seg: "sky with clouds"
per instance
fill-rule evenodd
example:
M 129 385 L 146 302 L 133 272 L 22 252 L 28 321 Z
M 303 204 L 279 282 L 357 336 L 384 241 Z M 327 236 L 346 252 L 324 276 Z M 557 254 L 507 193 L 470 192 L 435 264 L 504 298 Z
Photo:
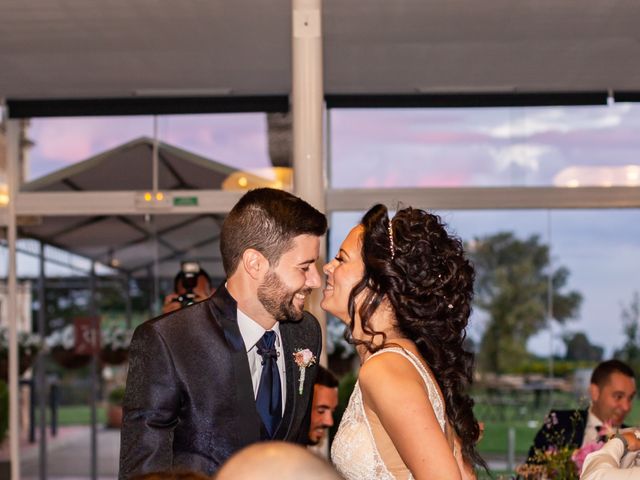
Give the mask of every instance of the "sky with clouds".
M 330 182 L 336 188 L 362 187 L 373 188 L 409 187 L 506 186 L 597 185 L 640 185 L 640 108 L 627 103 L 607 106 L 490 108 L 476 109 L 341 110 L 331 112 Z M 605 346 L 608 354 L 622 342 L 621 305 L 629 302 L 634 291 L 640 290 L 640 247 L 640 214 L 639 210 L 535 211 L 462 211 L 440 212 L 452 229 L 465 240 L 502 231 L 512 231 L 521 238 L 537 233 L 544 241 L 551 239 L 553 263 L 570 269 L 569 287 L 580 291 L 584 297 L 579 319 L 551 333 L 557 339 L 566 330 L 586 330 L 593 343 Z M 269 165 L 265 114 L 211 115 L 162 116 L 158 118 L 158 133 L 161 140 L 217 161 L 245 169 L 258 169 Z M 132 117 L 33 119 L 29 135 L 36 143 L 30 154 L 30 180 L 141 136 L 153 136 L 154 128 L 152 116 Z M 333 255 L 350 227 L 358 221 L 360 213 L 333 214 L 329 254 Z M 549 332 L 543 332 L 531 341 L 531 348 L 541 354 L 549 351 Z M 474 317 L 472 335 L 478 338 L 484 321 L 479 311 Z M 555 340 L 552 345 L 561 351 L 562 341 Z
M 616 104 L 612 106 L 426 110 L 332 111 L 331 179 L 333 186 L 343 188 L 366 186 L 371 188 L 449 186 L 557 186 L 602 185 L 640 185 L 639 135 L 640 109 L 629 104 Z M 640 290 L 640 213 L 636 210 L 529 210 L 525 211 L 460 211 L 438 212 L 464 241 L 502 231 L 513 231 L 521 239 L 535 234 L 550 245 L 554 266 L 566 266 L 571 273 L 567 288 L 578 290 L 584 298 L 579 317 L 563 326 L 556 325 L 531 339 L 530 348 L 538 353 L 563 352 L 562 334 L 583 329 L 594 343 L 604 346 L 608 355 L 623 342 L 621 308 L 630 302 L 634 291 Z M 334 214 L 330 254 L 334 254 L 349 226 L 358 222 L 360 214 Z M 481 312 L 475 312 L 471 329 L 472 337 L 479 338 L 485 322 Z

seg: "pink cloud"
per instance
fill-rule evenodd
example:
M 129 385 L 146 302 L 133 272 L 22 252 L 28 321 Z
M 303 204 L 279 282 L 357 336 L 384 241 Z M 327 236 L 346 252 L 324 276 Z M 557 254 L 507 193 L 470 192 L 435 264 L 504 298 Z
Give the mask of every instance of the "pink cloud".
M 423 143 L 434 144 L 451 144 L 472 143 L 487 142 L 491 140 L 489 136 L 481 133 L 466 131 L 425 131 L 414 134 L 412 140 Z

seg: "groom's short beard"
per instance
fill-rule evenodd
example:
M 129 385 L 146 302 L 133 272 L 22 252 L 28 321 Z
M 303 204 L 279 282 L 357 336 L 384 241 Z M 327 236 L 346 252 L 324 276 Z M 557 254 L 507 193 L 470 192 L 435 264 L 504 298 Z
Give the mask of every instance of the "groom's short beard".
M 292 292 L 288 290 L 285 284 L 275 272 L 269 271 L 265 276 L 262 284 L 258 287 L 257 296 L 259 300 L 267 312 L 273 316 L 275 320 L 279 321 L 296 320 L 301 320 L 303 316 L 303 311 L 296 308 L 293 303 L 295 293 L 303 293 L 308 294 L 312 289 L 304 289 Z

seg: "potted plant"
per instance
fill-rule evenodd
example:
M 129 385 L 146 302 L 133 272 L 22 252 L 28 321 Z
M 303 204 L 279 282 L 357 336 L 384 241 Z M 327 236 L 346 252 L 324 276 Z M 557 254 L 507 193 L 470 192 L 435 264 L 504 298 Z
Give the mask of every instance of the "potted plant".
M 110 391 L 108 395 L 107 416 L 107 428 L 121 428 L 123 414 L 122 407 L 125 391 L 125 386 L 117 386 Z
M 42 343 L 40 335 L 29 332 L 18 332 L 17 338 L 19 362 L 19 376 L 32 366 L 37 354 L 41 347 Z M 0 327 L 0 379 L 8 380 L 8 362 L 9 352 L 8 329 L 5 327 Z
M 129 347 L 132 337 L 133 331 L 120 326 L 109 326 L 101 330 L 101 359 L 105 364 L 116 365 L 122 364 L 127 360 Z
M 73 325 L 67 325 L 66 327 L 54 331 L 46 338 L 46 343 L 51 353 L 52 358 L 62 367 L 71 369 L 80 368 L 89 364 L 91 360 L 91 355 L 78 355 L 75 351 L 75 330 Z

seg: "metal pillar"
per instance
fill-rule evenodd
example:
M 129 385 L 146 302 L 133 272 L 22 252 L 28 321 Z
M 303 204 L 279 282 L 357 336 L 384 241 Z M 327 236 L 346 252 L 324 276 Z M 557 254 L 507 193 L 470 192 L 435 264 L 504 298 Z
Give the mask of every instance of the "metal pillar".
M 92 343 L 93 351 L 90 374 L 91 375 L 90 400 L 91 436 L 91 453 L 90 457 L 91 463 L 91 480 L 97 480 L 97 411 L 96 407 L 98 387 L 98 374 L 100 373 L 99 364 L 99 352 L 97 346 L 99 341 L 97 337 L 100 333 L 100 328 L 97 318 L 97 308 L 95 300 L 96 286 L 95 261 L 91 261 L 90 282 L 89 314 L 92 320 Z
M 39 425 L 39 480 L 46 480 L 47 476 L 47 444 L 46 421 L 47 393 L 47 386 L 45 357 L 45 353 L 42 349 L 39 353 L 36 366 L 36 386 L 39 417 L 38 421 Z M 45 261 L 44 246 L 43 242 L 39 242 L 39 269 L 38 292 L 38 302 L 39 306 L 38 315 L 38 333 L 43 340 L 46 335 L 46 317 L 45 272 Z
M 19 185 L 18 178 L 19 167 L 18 163 L 20 130 L 20 123 L 16 120 L 6 120 L 7 168 L 7 183 L 9 200 L 8 209 L 8 224 L 7 228 L 8 246 L 8 310 L 9 332 L 9 373 L 8 377 L 9 395 L 9 433 L 11 468 L 11 480 L 20 480 L 19 426 L 19 394 L 18 379 L 19 375 L 18 366 L 17 323 L 17 277 L 16 250 L 17 234 L 16 211 L 16 196 Z
M 292 0 L 292 73 L 293 151 L 294 181 L 294 191 L 321 211 L 325 213 L 325 175 L 323 165 L 323 84 L 321 0 Z M 323 335 L 326 345 L 326 314 L 320 307 L 320 291 L 316 290 L 312 293 L 308 306 L 309 310 L 318 318 L 323 329 Z M 324 264 L 326 253 L 326 240 L 322 239 L 320 249 L 319 268 Z M 324 348 L 321 363 L 326 364 L 326 348 Z
M 325 207 L 324 194 L 323 146 L 323 85 L 321 7 L 321 0 L 293 0 L 292 53 L 293 53 L 292 66 L 293 155 L 294 173 L 294 187 L 297 194 L 302 195 L 319 210 L 324 211 Z

